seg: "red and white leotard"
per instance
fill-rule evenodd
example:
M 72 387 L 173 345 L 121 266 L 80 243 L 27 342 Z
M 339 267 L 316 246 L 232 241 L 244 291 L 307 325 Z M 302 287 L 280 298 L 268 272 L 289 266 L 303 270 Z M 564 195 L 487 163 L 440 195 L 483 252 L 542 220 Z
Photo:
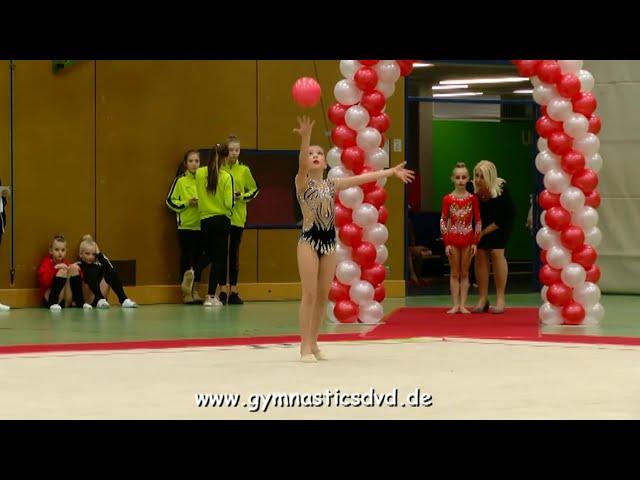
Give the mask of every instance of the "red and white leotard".
M 480 208 L 479 202 L 476 195 L 468 193 L 463 197 L 457 197 L 450 193 L 443 198 L 440 225 L 440 231 L 445 246 L 467 247 L 478 243 L 481 229 Z

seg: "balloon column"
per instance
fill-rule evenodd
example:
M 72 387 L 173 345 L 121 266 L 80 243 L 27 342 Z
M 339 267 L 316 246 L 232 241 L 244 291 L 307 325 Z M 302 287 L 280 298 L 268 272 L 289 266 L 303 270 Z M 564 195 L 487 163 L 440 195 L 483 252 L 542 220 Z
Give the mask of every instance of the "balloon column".
M 329 295 L 327 314 L 330 320 L 345 323 L 378 323 L 383 317 L 382 303 L 386 294 L 384 284 L 386 272 L 384 265 L 388 256 L 386 244 L 388 231 L 385 225 L 388 214 L 384 205 L 387 195 L 384 187 L 386 179 L 378 181 L 341 191 L 336 199 L 336 225 L 338 236 L 336 273 Z M 402 76 L 409 75 L 413 68 L 413 60 L 341 60 L 339 67 L 344 78 L 335 85 L 334 94 L 337 101 L 328 110 L 329 119 L 335 126 L 330 134 L 334 147 L 327 152 L 327 162 L 331 168 L 329 178 L 340 178 L 382 169 L 389 166 L 389 155 L 383 148 L 386 142 L 385 133 L 390 125 L 390 117 L 384 112 L 387 99 L 393 95 L 396 81 Z
M 539 280 L 544 284 L 541 295 L 544 302 L 539 311 L 539 318 L 545 325 L 561 325 L 597 324 L 604 318 L 604 309 L 600 302 L 601 293 L 597 284 L 600 277 L 596 249 L 603 238 L 597 225 L 600 196 L 598 189 L 598 173 L 604 161 L 599 154 L 600 141 L 597 135 L 601 128 L 601 119 L 594 113 L 598 104 L 593 93 L 594 79 L 589 71 L 582 69 L 582 60 L 517 60 L 513 62 L 522 76 L 530 77 L 533 87 L 533 98 L 541 106 L 542 114 L 536 124 L 539 152 L 535 161 L 536 167 L 544 176 L 544 188 L 537 200 L 544 211 L 541 215 L 542 228 L 537 232 L 536 240 L 541 249 L 542 266 Z

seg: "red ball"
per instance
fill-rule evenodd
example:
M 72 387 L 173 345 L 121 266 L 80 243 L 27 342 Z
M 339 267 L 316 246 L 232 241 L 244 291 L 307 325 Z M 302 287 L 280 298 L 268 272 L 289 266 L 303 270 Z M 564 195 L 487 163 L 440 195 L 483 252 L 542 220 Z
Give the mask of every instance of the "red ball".
M 365 66 L 372 66 L 379 62 L 379 60 L 358 60 L 359 63 Z
M 375 287 L 374 300 L 378 302 L 382 302 L 385 299 L 386 295 L 386 290 L 383 283 Z
M 560 206 L 560 194 L 556 194 L 552 193 L 545 189 L 539 194 L 538 199 L 539 204 L 544 210 L 548 210 L 555 206 Z
M 315 79 L 308 77 L 302 77 L 296 81 L 292 87 L 292 96 L 295 102 L 302 107 L 307 108 L 315 106 L 321 98 L 321 87 Z
M 586 196 L 595 190 L 599 183 L 598 176 L 596 172 L 590 169 L 585 169 L 573 175 L 571 180 L 571 184 L 576 187 L 582 190 Z
M 360 265 L 361 269 L 366 269 L 374 266 L 377 253 L 376 247 L 371 242 L 364 241 L 352 250 L 352 255 L 353 259 L 356 263 Z
M 378 115 L 371 117 L 368 126 L 377 129 L 381 133 L 386 132 L 390 126 L 390 121 L 389 116 L 383 112 Z
M 570 325 L 577 325 L 581 324 L 584 318 L 586 313 L 582 305 L 576 302 L 572 302 L 562 308 L 562 315 L 565 321 L 564 323 Z
M 598 190 L 593 190 L 592 192 L 587 195 L 585 195 L 585 205 L 589 206 L 596 209 L 600 206 L 601 202 L 601 198 L 599 193 Z
M 331 136 L 333 144 L 340 148 L 345 149 L 356 145 L 357 132 L 345 125 L 338 125 L 333 128 Z
M 569 211 L 560 206 L 555 206 L 550 209 L 546 211 L 545 217 L 545 221 L 547 225 L 552 229 L 558 231 L 562 230 L 565 227 L 570 224 L 571 220 L 571 215 Z
M 334 279 L 331 286 L 329 293 L 329 300 L 335 303 L 346 300 L 349 300 L 349 293 L 350 287 L 341 283 L 336 279 Z
M 562 156 L 561 161 L 561 166 L 564 171 L 572 175 L 584 169 L 586 162 L 584 155 L 580 152 L 575 150 L 571 150 Z
M 354 146 L 343 149 L 341 156 L 341 160 L 345 167 L 357 174 L 363 169 L 366 158 L 365 152 L 360 147 Z
M 582 246 L 573 251 L 572 256 L 572 262 L 582 265 L 585 269 L 587 271 L 594 265 L 597 259 L 597 253 L 595 249 L 591 246 L 587 244 L 583 244 Z
M 378 82 L 378 75 L 376 71 L 372 68 L 368 66 L 364 66 L 357 70 L 354 76 L 354 81 L 359 89 L 366 93 L 375 90 Z
M 592 93 L 588 92 L 580 92 L 574 97 L 572 101 L 573 105 L 573 112 L 580 113 L 589 118 L 597 108 L 597 101 L 595 97 Z
M 542 267 L 539 272 L 539 276 L 540 282 L 547 286 L 549 286 L 561 282 L 561 270 L 555 269 L 547 264 Z
M 384 95 L 380 92 L 376 90 L 372 91 L 374 92 L 364 93 L 360 102 L 360 105 L 366 109 L 371 116 L 376 116 L 380 114 L 385 106 L 386 102 Z
M 543 249 L 540 252 L 540 259 L 542 264 L 545 265 L 548 263 L 547 260 L 546 255 L 547 251 Z
M 388 217 L 388 211 L 384 205 L 381 205 L 378 209 L 379 216 L 378 218 L 378 222 L 385 225 Z
M 379 285 L 384 281 L 386 275 L 386 271 L 385 267 L 381 264 L 374 264 L 373 266 L 366 269 L 362 270 L 361 279 L 367 281 L 372 284 L 375 288 Z
M 377 208 L 379 208 L 383 205 L 387 198 L 387 194 L 384 188 L 377 186 L 373 191 L 367 192 L 364 196 L 364 202 L 369 203 L 373 205 Z
M 572 289 L 563 283 L 559 282 L 553 284 L 548 287 L 547 296 L 548 301 L 553 305 L 558 307 L 562 307 L 571 303 L 572 299 Z
M 565 74 L 560 77 L 556 84 L 556 87 L 559 94 L 563 97 L 567 98 L 571 98 L 580 92 L 581 86 L 580 80 L 576 75 L 572 74 Z
M 588 132 L 595 134 L 598 134 L 600 131 L 602 126 L 600 117 L 595 114 L 593 114 L 589 116 L 589 125 Z
M 584 244 L 585 236 L 583 231 L 580 227 L 573 225 L 569 225 L 562 230 L 560 236 L 561 242 L 564 247 L 572 251 L 576 249 Z
M 537 65 L 536 69 L 536 73 L 539 79 L 543 82 L 551 84 L 555 84 L 560 79 L 561 75 L 561 69 L 559 63 L 555 60 L 543 60 Z
M 538 66 L 541 62 L 541 60 L 516 60 L 515 63 L 516 66 L 520 75 L 524 77 L 531 77 L 536 75 L 536 71 Z
M 571 150 L 573 143 L 572 138 L 562 131 L 563 132 L 554 132 L 550 134 L 547 140 L 549 148 L 554 154 L 559 155 L 563 155 L 567 153 Z
M 597 264 L 593 264 L 586 272 L 586 281 L 594 283 L 597 283 L 600 279 L 601 275 L 601 271 Z
M 345 125 L 345 114 L 349 107 L 336 102 L 328 110 L 328 116 L 331 122 L 335 125 Z
M 406 77 L 406 76 L 410 75 L 413 70 L 413 68 L 414 60 L 396 60 L 400 68 L 401 74 L 401 76 Z
M 333 313 L 337 320 L 338 320 L 342 323 L 356 323 L 358 316 L 359 312 L 359 308 L 357 304 L 350 300 L 344 300 L 337 303 L 334 307 Z
M 536 131 L 540 137 L 547 138 L 554 132 L 559 132 L 563 131 L 563 127 L 562 122 L 556 121 L 545 115 L 537 120 L 535 125 Z
M 339 231 L 339 237 L 343 244 L 353 248 L 357 247 L 362 241 L 363 231 L 361 227 L 354 223 L 349 223 L 341 227 Z
M 372 182 L 366 183 L 360 186 L 366 196 L 366 193 L 370 192 L 376 189 L 377 185 L 376 181 Z M 372 172 L 377 171 L 373 168 L 368 166 L 364 166 L 360 172 L 358 173 L 354 171 L 354 173 L 361 174 L 363 174 Z
M 352 210 L 337 202 L 336 201 L 335 210 L 335 224 L 339 229 L 346 225 L 352 223 Z

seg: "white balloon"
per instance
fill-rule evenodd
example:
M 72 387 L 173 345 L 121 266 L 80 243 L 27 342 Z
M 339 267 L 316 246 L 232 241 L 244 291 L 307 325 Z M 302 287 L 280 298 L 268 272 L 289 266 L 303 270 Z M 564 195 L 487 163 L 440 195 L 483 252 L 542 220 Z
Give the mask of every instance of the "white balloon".
M 347 260 L 352 260 L 352 248 L 343 244 L 338 237 L 336 244 L 336 253 L 337 261 L 340 262 Z
M 598 224 L 599 216 L 597 210 L 589 206 L 583 206 L 582 208 L 575 211 L 572 215 L 572 220 L 571 220 L 573 224 L 581 227 L 585 232 L 596 226 Z
M 597 135 L 592 133 L 588 133 L 582 138 L 574 140 L 573 147 L 574 149 L 579 151 L 584 154 L 585 157 L 589 157 L 599 152 L 600 145 L 600 141 Z
M 380 132 L 376 129 L 372 127 L 366 127 L 358 132 L 356 140 L 357 145 L 366 152 L 375 152 L 379 147 L 382 138 Z
M 345 260 L 337 264 L 336 271 L 336 277 L 342 284 L 347 285 L 352 285 L 360 280 L 361 272 L 360 266 L 355 262 L 351 260 Z
M 384 264 L 388 258 L 388 251 L 387 247 L 383 244 L 376 246 L 376 263 L 380 264 Z
M 362 65 L 355 60 L 341 60 L 339 66 L 340 71 L 343 76 L 347 79 L 353 79 L 356 72 Z
M 335 316 L 333 311 L 336 303 L 330 302 L 327 303 L 326 312 L 327 318 L 330 323 L 340 323 Z
M 584 283 L 586 279 L 586 272 L 583 266 L 579 264 L 575 263 L 570 263 L 564 267 L 561 272 L 561 281 L 571 288 L 575 288 Z
M 548 302 L 547 295 L 548 289 L 549 287 L 545 285 L 544 285 L 541 290 L 541 297 L 543 302 Z
M 596 225 L 588 230 L 585 231 L 585 243 L 590 245 L 595 248 L 599 246 L 602 240 L 602 234 L 600 230 Z
M 548 101 L 547 108 L 547 112 L 548 116 L 554 120 L 562 122 L 566 121 L 572 114 L 573 110 L 573 106 L 571 101 L 559 96 Z
M 538 151 L 541 152 L 545 151 L 549 151 L 548 144 L 547 140 L 543 137 L 539 137 L 538 141 L 537 142 Z
M 555 194 L 560 194 L 569 187 L 571 181 L 571 177 L 565 172 L 559 168 L 555 168 L 550 170 L 545 173 L 543 182 L 546 189 Z
M 563 127 L 564 131 L 571 137 L 575 139 L 580 139 L 586 136 L 588 132 L 589 125 L 589 121 L 584 115 L 577 113 L 571 113 L 568 117 L 564 122 Z
M 363 236 L 363 240 L 370 242 L 374 245 L 377 246 L 381 245 L 387 242 L 388 238 L 388 230 L 384 224 L 377 223 L 375 224 L 364 228 Z
M 377 170 L 385 168 L 389 165 L 389 156 L 385 150 L 378 147 L 377 149 L 367 153 L 366 157 L 365 165 L 369 166 Z
M 382 305 L 378 302 L 372 301 L 360 305 L 359 313 L 358 317 L 361 323 L 374 324 L 379 323 L 383 316 L 384 312 Z
M 581 85 L 581 91 L 586 93 L 587 92 L 591 92 L 594 87 L 595 83 L 594 78 L 590 72 L 586 70 L 580 70 L 577 75 L 580 81 Z
M 561 246 L 551 246 L 547 251 L 546 255 L 547 263 L 552 267 L 556 269 L 561 269 L 568 265 L 571 261 L 571 252 L 565 248 Z
M 581 209 L 584 205 L 585 198 L 584 197 L 584 193 L 579 188 L 573 187 L 568 187 L 565 191 L 560 194 L 560 205 L 566 210 L 573 212 Z
M 601 292 L 599 287 L 595 284 L 591 282 L 585 282 L 584 284 L 580 285 L 573 290 L 573 296 L 574 300 L 583 306 L 587 310 L 592 307 L 596 305 L 600 301 L 601 297 Z
M 539 308 L 539 318 L 544 325 L 561 325 L 563 322 L 561 311 L 561 309 L 552 305 L 548 301 Z
M 529 78 L 534 88 L 542 84 L 543 83 L 537 76 L 533 76 Z
M 377 63 L 374 67 L 376 71 L 381 82 L 389 83 L 393 84 L 398 80 L 401 74 L 400 68 L 395 60 L 384 60 Z
M 604 319 L 605 311 L 603 307 L 600 303 L 596 303 L 596 304 L 586 310 L 586 315 L 584 323 L 593 324 L 598 324 Z
M 334 146 L 327 152 L 326 157 L 327 164 L 332 168 L 337 167 L 341 164 L 341 159 L 342 149 Z
M 539 172 L 544 174 L 553 169 L 560 169 L 560 161 L 559 157 L 547 150 L 538 153 L 535 159 L 535 165 Z
M 592 170 L 596 173 L 600 171 L 603 165 L 603 160 L 600 154 L 598 153 L 593 154 L 593 155 L 586 157 L 586 168 L 588 168 Z
M 363 93 L 356 85 L 354 81 L 348 79 L 344 79 L 337 82 L 334 88 L 334 95 L 338 102 L 344 105 L 352 105 L 357 104 L 361 100 Z
M 533 97 L 536 102 L 541 105 L 547 105 L 551 100 L 557 96 L 557 92 L 554 86 L 549 85 L 545 84 L 541 84 L 533 89 Z
M 546 211 L 543 211 L 540 215 L 540 221 L 543 227 L 547 227 L 546 220 Z
M 368 124 L 370 120 L 370 116 L 367 110 L 363 107 L 359 105 L 353 105 L 346 111 L 345 116 L 345 122 L 348 127 L 356 131 L 359 131 L 365 128 Z
M 359 186 L 355 186 L 339 191 L 339 197 L 340 201 L 346 208 L 354 209 L 361 204 L 364 198 L 364 194 L 362 190 Z
M 364 280 L 359 280 L 350 286 L 349 295 L 351 300 L 358 304 L 362 304 L 368 302 L 373 301 L 375 292 L 375 290 L 372 284 Z
M 558 60 L 559 65 L 562 73 L 565 74 L 572 74 L 577 75 L 582 68 L 583 64 L 583 60 Z
M 548 250 L 552 246 L 561 244 L 559 234 L 548 227 L 543 227 L 539 229 L 536 235 L 536 241 L 539 246 L 544 250 Z
M 395 83 L 380 82 L 380 80 L 376 86 L 376 90 L 380 91 L 385 97 L 387 99 L 393 95 L 395 91 Z
M 328 178 L 332 179 L 337 178 L 344 178 L 348 177 L 353 176 L 353 172 L 345 167 L 341 164 L 332 168 L 331 168 L 328 174 Z
M 377 223 L 379 214 L 377 209 L 372 205 L 368 203 L 363 203 L 353 210 L 352 216 L 354 223 L 364 228 L 372 225 Z

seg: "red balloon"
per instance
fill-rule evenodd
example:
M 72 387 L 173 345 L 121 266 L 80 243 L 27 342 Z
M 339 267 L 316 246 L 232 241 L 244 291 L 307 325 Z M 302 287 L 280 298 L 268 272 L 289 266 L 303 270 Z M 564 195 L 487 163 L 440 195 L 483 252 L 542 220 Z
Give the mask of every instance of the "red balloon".
M 544 105 L 540 105 L 541 116 L 548 116 L 547 113 L 547 107 Z
M 331 286 L 329 293 L 329 300 L 336 303 L 341 302 L 339 301 L 349 300 L 349 293 L 350 287 L 339 282 L 338 280 L 334 279 Z
M 368 126 L 377 129 L 381 134 L 387 131 L 390 125 L 390 121 L 389 116 L 383 112 L 378 115 L 371 117 Z
M 384 205 L 381 205 L 378 209 L 379 216 L 378 218 L 378 222 L 385 225 L 388 217 L 388 211 Z
M 574 97 L 572 101 L 573 105 L 573 111 L 585 115 L 588 119 L 593 113 L 597 107 L 597 101 L 595 97 L 592 93 L 588 92 L 580 92 Z
M 349 223 L 341 227 L 339 231 L 339 237 L 342 243 L 353 248 L 357 247 L 362 241 L 363 231 L 361 227 L 354 223 Z
M 601 202 L 601 198 L 599 193 L 598 190 L 593 190 L 592 192 L 585 196 L 585 205 L 589 206 L 596 209 L 600 206 Z
M 554 132 L 550 134 L 547 140 L 548 144 L 550 150 L 557 155 L 563 155 L 571 150 L 573 143 L 572 138 L 562 131 L 560 132 Z
M 386 271 L 385 267 L 381 264 L 374 264 L 373 266 L 362 270 L 361 279 L 367 281 L 372 284 L 375 288 L 379 285 L 384 281 L 386 275 Z
M 555 269 L 547 264 L 542 267 L 539 272 L 539 279 L 544 285 L 549 286 L 561 282 L 561 270 Z
M 359 312 L 359 308 L 357 304 L 350 300 L 344 300 L 337 303 L 334 307 L 333 313 L 337 320 L 338 320 L 342 323 L 356 323 L 358 316 Z
M 308 77 L 302 77 L 296 81 L 292 87 L 292 97 L 297 104 L 305 108 L 311 107 L 315 106 L 320 99 L 321 95 L 321 87 L 315 79 Z
M 339 229 L 346 225 L 352 222 L 352 210 L 337 202 L 336 201 L 335 210 L 335 224 Z
M 387 198 L 387 194 L 383 187 L 377 186 L 373 191 L 367 192 L 364 196 L 364 202 L 369 203 L 373 205 L 377 208 L 379 208 L 383 205 Z
M 593 266 L 597 259 L 597 252 L 591 245 L 585 244 L 573 251 L 572 256 L 572 262 L 582 265 L 585 269 L 587 271 Z
M 535 125 L 536 131 L 540 137 L 547 138 L 554 132 L 559 132 L 563 131 L 563 126 L 562 122 L 556 121 L 545 115 L 546 116 L 542 116 L 537 120 Z
M 372 66 L 379 62 L 379 60 L 358 60 L 359 63 L 366 66 Z
M 560 194 L 556 194 L 552 193 L 545 189 L 539 194 L 538 199 L 539 204 L 543 209 L 548 210 L 555 206 L 560 206 Z
M 376 247 L 371 242 L 364 241 L 352 250 L 352 256 L 354 261 L 360 265 L 362 269 L 366 269 L 374 266 L 377 253 Z
M 545 265 L 548 263 L 547 260 L 546 255 L 547 251 L 543 249 L 540 252 L 540 259 L 543 265 Z
M 340 148 L 345 149 L 356 145 L 357 132 L 351 129 L 345 125 L 338 125 L 333 128 L 331 136 L 333 144 Z
M 382 302 L 385 299 L 386 295 L 386 290 L 383 283 L 375 287 L 374 300 L 378 302 Z
M 539 79 L 543 82 L 551 84 L 555 84 L 560 79 L 561 75 L 561 69 L 559 63 L 555 60 L 543 60 L 537 65 L 536 69 L 536 73 Z
M 376 87 L 378 82 L 378 75 L 376 71 L 372 68 L 368 66 L 364 66 L 357 70 L 354 76 L 354 80 L 358 88 L 364 92 L 369 92 L 374 91 Z
M 584 244 L 585 236 L 583 231 L 580 227 L 573 225 L 569 225 L 562 230 L 560 236 L 561 242 L 564 247 L 572 251 L 576 249 Z
M 360 105 L 364 107 L 368 112 L 372 116 L 376 116 L 380 114 L 382 110 L 385 106 L 386 101 L 384 95 L 380 92 L 376 90 L 372 92 L 364 93 L 360 102 Z
M 600 131 L 602 126 L 600 117 L 595 114 L 593 114 L 589 116 L 589 125 L 588 132 L 595 134 L 598 134 Z
M 584 169 L 586 162 L 584 155 L 580 152 L 575 150 L 571 150 L 562 156 L 561 161 L 561 166 L 564 171 L 572 175 Z
M 595 190 L 598 185 L 599 181 L 598 176 L 596 172 L 592 170 L 587 168 L 577 173 L 573 176 L 571 180 L 571 184 L 576 187 L 581 189 L 585 195 L 588 195 Z
M 599 267 L 595 264 L 593 264 L 586 272 L 586 281 L 594 283 L 598 282 L 601 276 L 601 272 Z
M 570 224 L 571 220 L 571 215 L 569 211 L 560 206 L 555 206 L 550 209 L 546 211 L 545 217 L 545 221 L 547 225 L 552 229 L 558 231 L 562 230 L 565 227 Z
M 581 86 L 580 80 L 576 75 L 572 74 L 565 74 L 560 77 L 556 84 L 556 87 L 559 94 L 563 97 L 567 98 L 571 98 L 580 92 Z
M 335 125 L 345 125 L 345 114 L 349 107 L 336 102 L 328 110 L 328 116 L 331 122 Z
M 536 73 L 536 69 L 541 60 L 515 60 L 514 62 L 519 74 L 524 77 L 533 77 Z
M 360 147 L 354 146 L 343 149 L 341 156 L 341 160 L 345 167 L 357 174 L 361 171 L 364 166 L 366 156 L 364 151 Z
M 547 300 L 553 305 L 558 307 L 562 307 L 571 303 L 572 299 L 572 289 L 563 283 L 559 282 L 553 284 L 548 287 L 547 296 Z
M 377 186 L 377 182 L 375 181 L 373 182 L 365 183 L 360 186 L 363 191 L 365 194 L 374 190 Z M 359 173 L 354 171 L 354 173 L 361 174 L 369 173 L 372 172 L 377 171 L 371 167 L 365 165 Z
M 573 302 L 563 307 L 562 311 L 562 315 L 565 321 L 564 323 L 570 325 L 576 325 L 581 324 L 584 318 L 586 313 L 584 309 L 578 302 Z
M 413 67 L 414 61 L 412 60 L 396 60 L 400 68 L 401 74 L 401 76 L 405 77 L 411 74 Z

